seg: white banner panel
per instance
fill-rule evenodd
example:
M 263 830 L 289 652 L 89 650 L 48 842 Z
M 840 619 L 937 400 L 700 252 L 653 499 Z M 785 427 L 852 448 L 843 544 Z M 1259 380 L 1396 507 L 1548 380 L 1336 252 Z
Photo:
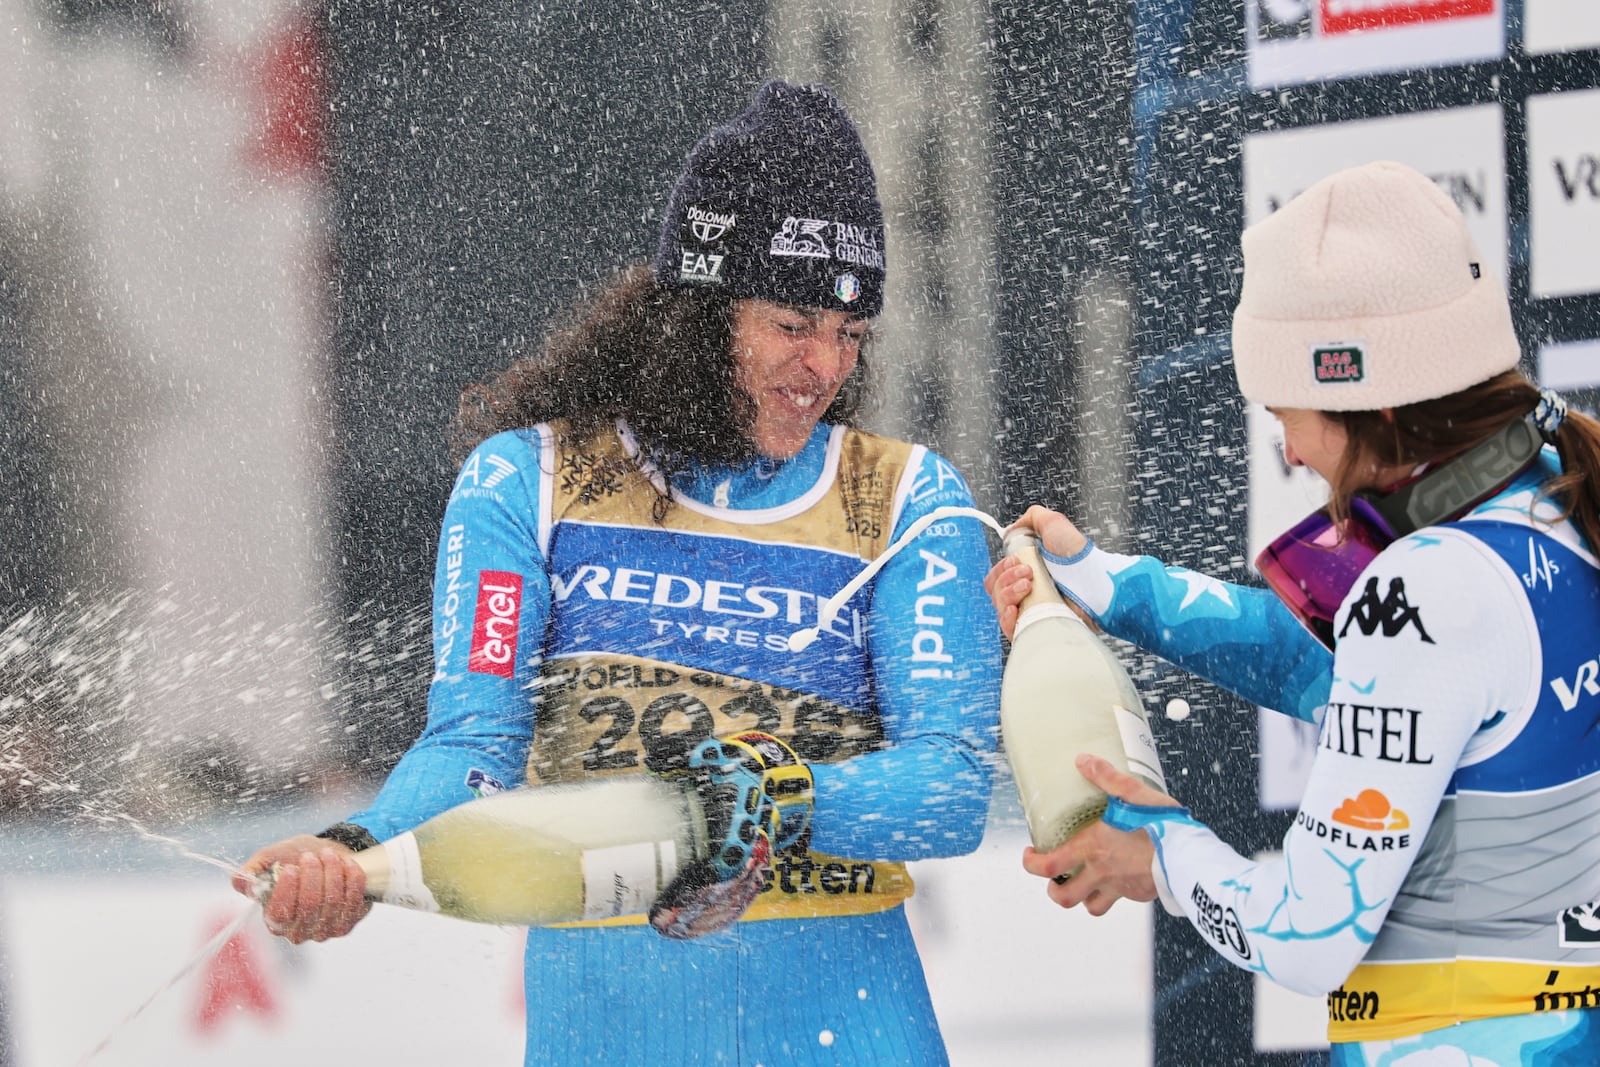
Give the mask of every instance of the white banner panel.
M 1600 48 L 1600 4 L 1593 0 L 1523 0 L 1523 48 L 1529 54 L 1538 54 Z
M 1260 133 L 1246 136 L 1242 150 L 1246 226 L 1261 220 L 1308 186 L 1341 168 L 1378 160 L 1391 160 L 1407 164 L 1430 176 L 1457 203 L 1487 265 L 1503 282 L 1507 275 L 1506 170 L 1502 110 L 1496 103 Z
M 1537 378 L 1542 386 L 1560 391 L 1571 391 L 1600 389 L 1600 340 L 1547 344 L 1540 349 L 1537 362 Z
M 1501 0 L 1246 0 L 1246 34 L 1249 81 L 1254 89 L 1361 75 L 1498 59 L 1505 55 L 1505 25 Z
M 1344 167 L 1386 158 L 1406 163 L 1429 175 L 1461 208 L 1488 269 L 1504 280 L 1507 261 L 1506 186 L 1501 107 L 1483 105 L 1264 133 L 1247 137 L 1242 148 L 1246 226 L 1262 219 L 1319 179 Z M 1307 471 L 1289 468 L 1284 461 L 1276 419 L 1252 405 L 1246 419 L 1249 475 L 1248 537 L 1251 560 L 1273 538 L 1326 500 L 1325 484 Z M 1260 804 L 1266 811 L 1297 808 L 1314 749 L 1316 732 L 1309 726 L 1268 710 L 1260 713 Z
M 1600 88 L 1533 96 L 1527 98 L 1527 161 L 1530 219 L 1530 296 L 1543 298 L 1600 292 L 1600 180 Z

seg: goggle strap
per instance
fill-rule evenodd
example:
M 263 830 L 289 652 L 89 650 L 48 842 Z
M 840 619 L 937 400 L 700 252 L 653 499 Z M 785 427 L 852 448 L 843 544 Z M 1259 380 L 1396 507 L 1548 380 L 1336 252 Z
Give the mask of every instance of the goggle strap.
M 1488 439 L 1454 459 L 1389 494 L 1366 498 L 1398 538 L 1425 527 L 1453 519 L 1489 497 L 1529 465 L 1539 454 L 1544 442 L 1530 416 L 1509 423 Z

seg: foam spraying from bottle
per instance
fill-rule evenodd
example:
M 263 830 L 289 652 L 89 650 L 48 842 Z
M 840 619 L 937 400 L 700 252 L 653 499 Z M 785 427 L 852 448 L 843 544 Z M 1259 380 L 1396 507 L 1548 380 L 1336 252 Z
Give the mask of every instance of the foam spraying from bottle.
M 853 595 L 857 592 L 892 558 L 932 524 L 942 519 L 954 517 L 969 517 L 979 520 L 1003 537 L 1006 529 L 988 513 L 976 508 L 961 506 L 945 506 L 936 509 L 912 523 L 890 547 L 864 567 L 856 576 L 835 594 L 819 605 L 817 625 L 794 631 L 786 641 L 791 652 L 801 652 L 817 640 L 822 629 L 830 624 Z

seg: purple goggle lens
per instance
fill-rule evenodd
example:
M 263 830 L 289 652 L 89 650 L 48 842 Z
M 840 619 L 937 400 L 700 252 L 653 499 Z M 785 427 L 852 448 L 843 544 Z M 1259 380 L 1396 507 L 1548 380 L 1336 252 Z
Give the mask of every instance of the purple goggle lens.
M 1325 508 L 1312 513 L 1263 549 L 1254 563 L 1268 585 L 1297 618 L 1330 651 L 1335 645 L 1334 620 L 1339 606 L 1363 570 L 1396 536 L 1369 501 L 1357 496 L 1351 500 L 1350 515 L 1344 523 L 1335 524 Z

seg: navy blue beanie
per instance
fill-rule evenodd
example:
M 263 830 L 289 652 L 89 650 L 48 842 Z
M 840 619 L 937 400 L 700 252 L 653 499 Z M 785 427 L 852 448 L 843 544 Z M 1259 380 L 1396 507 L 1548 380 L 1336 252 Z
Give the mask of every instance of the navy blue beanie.
M 854 124 L 835 96 L 821 85 L 794 85 L 774 79 L 761 86 L 748 110 L 727 124 L 713 129 L 694 146 L 668 203 L 653 269 L 659 284 L 676 287 L 719 287 L 735 298 L 748 298 L 876 316 L 882 311 L 885 278 L 884 225 L 873 170 Z

